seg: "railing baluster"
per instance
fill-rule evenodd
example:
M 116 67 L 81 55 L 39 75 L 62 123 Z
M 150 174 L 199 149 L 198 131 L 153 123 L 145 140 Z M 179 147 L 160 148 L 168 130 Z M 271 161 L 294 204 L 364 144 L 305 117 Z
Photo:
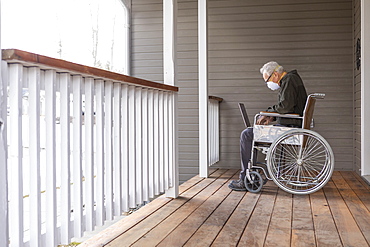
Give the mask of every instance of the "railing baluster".
M 142 155 L 142 184 L 143 188 L 142 191 L 143 195 L 142 200 L 145 202 L 149 201 L 149 183 L 148 185 L 149 180 L 149 176 L 148 151 L 148 90 L 144 88 L 143 87 L 141 96 L 142 102 Z
M 121 199 L 122 195 L 121 174 L 121 116 L 121 108 L 120 110 L 121 104 L 121 83 L 114 83 L 114 93 L 113 116 L 113 160 L 114 182 L 114 215 L 117 216 L 121 215 L 122 209 Z
M 71 198 L 70 196 L 71 192 L 70 185 L 71 181 L 70 166 L 70 145 L 71 141 L 70 124 L 70 89 L 71 79 L 69 73 L 61 73 L 60 76 L 60 120 L 61 138 L 60 136 L 61 144 L 61 201 L 63 202 L 63 206 L 61 208 L 61 242 L 65 244 L 69 243 L 71 239 L 71 225 L 70 221 L 71 215 Z M 32 116 L 31 112 L 29 116 Z M 29 153 L 32 153 L 31 149 Z
M 46 244 L 49 246 L 55 246 L 57 238 L 56 233 L 57 214 L 56 207 L 57 209 L 56 200 L 56 148 L 55 144 L 56 134 L 55 122 L 56 116 L 56 101 L 55 97 L 56 93 L 56 72 L 53 70 L 47 70 L 45 73 L 45 101 L 46 107 L 45 111 L 46 131 L 46 173 L 46 202 L 47 200 L 46 209 Z
M 220 159 L 220 104 L 218 101 L 217 104 L 215 115 L 215 120 L 217 124 L 216 123 L 215 132 L 215 150 L 216 154 L 215 158 L 215 162 L 218 162 Z
M 129 139 L 128 135 L 129 131 L 128 126 L 129 128 L 129 119 L 128 96 L 128 84 L 122 85 L 121 116 L 121 128 L 122 126 L 121 133 L 122 156 L 121 164 L 122 162 L 122 172 L 121 176 L 122 184 L 122 209 L 125 213 L 129 211 L 129 164 L 128 166 L 129 158 Z
M 159 124 L 159 161 L 161 162 L 159 166 L 159 189 L 160 193 L 164 192 L 164 164 L 163 166 L 164 160 L 164 102 L 163 91 L 159 91 L 158 104 L 159 102 L 159 121 L 158 126 Z
M 9 140 L 9 164 L 8 168 L 10 173 L 9 178 L 10 201 L 9 205 L 10 216 L 9 218 L 10 240 L 13 246 L 23 246 L 23 232 L 24 228 L 23 223 L 23 195 L 22 148 L 22 90 L 23 66 L 19 64 L 11 64 L 9 67 L 9 104 L 10 108 L 9 129 L 11 136 Z
M 34 179 L 42 177 L 40 175 L 40 69 L 36 67 L 28 68 L 29 94 L 28 98 L 29 106 L 28 112 L 29 118 L 29 150 L 30 172 L 30 191 L 29 196 L 30 210 L 30 247 L 36 247 L 41 246 L 41 185 L 40 179 Z
M 61 189 L 61 202 L 63 202 L 63 207 L 61 207 L 61 239 L 62 243 L 67 244 L 70 242 L 71 238 L 71 198 L 70 196 L 71 192 L 71 169 L 70 165 L 71 145 L 71 138 L 70 127 L 71 123 L 70 116 L 70 93 L 71 77 L 69 73 L 61 73 L 60 76 L 60 111 L 61 147 Z
M 140 87 L 136 87 L 135 94 L 135 136 L 136 134 L 135 139 L 136 139 L 135 144 L 136 158 L 135 162 L 136 174 L 136 204 L 139 205 L 142 203 L 142 172 L 143 174 L 142 167 L 142 117 L 142 104 L 141 100 L 142 88 Z
M 208 163 L 211 164 L 212 164 L 213 160 L 213 143 L 214 145 L 213 136 L 213 112 L 214 114 L 212 100 L 209 100 L 208 103 L 208 108 L 209 110 L 208 115 L 209 113 L 208 120 L 209 129 L 208 140 L 209 149 L 208 158 Z
M 163 180 L 164 186 L 164 191 L 169 189 L 169 182 L 168 180 L 169 176 L 169 138 L 169 127 L 168 116 L 169 118 L 168 112 L 169 108 L 168 107 L 168 101 L 169 103 L 168 97 L 168 93 L 164 91 L 163 96 L 163 148 L 164 146 L 163 155 L 164 176 L 164 182 Z
M 135 137 L 135 86 L 129 86 L 128 96 L 129 98 L 129 204 L 130 208 L 135 208 L 136 206 L 136 166 L 135 168 L 136 160 L 136 155 L 135 148 L 136 150 Z
M 0 91 L 0 121 L 3 121 L 0 125 L 0 188 L 3 188 L 0 191 L 0 222 L 3 222 L 0 225 L 0 246 L 7 247 L 9 242 L 9 225 L 6 223 L 9 221 L 8 198 L 8 169 L 7 154 L 8 150 L 7 143 L 7 130 L 8 126 L 7 115 L 7 107 L 8 99 L 7 95 L 8 73 L 8 66 L 6 62 L 2 61 L 0 67 L 1 65 L 1 70 Z
M 157 196 L 160 192 L 160 167 L 159 169 L 160 163 L 160 156 L 159 149 L 160 151 L 159 144 L 160 144 L 159 137 L 159 127 L 160 129 L 159 122 L 159 110 L 160 112 L 159 105 L 159 92 L 158 90 L 154 90 L 154 99 L 153 104 L 154 108 L 153 113 L 154 111 L 154 119 L 153 123 L 154 129 L 154 139 L 153 143 L 154 147 L 154 191 Z
M 85 87 L 85 110 L 84 114 L 85 136 L 85 169 L 84 173 L 85 181 L 84 180 L 85 188 L 85 200 L 84 202 L 85 206 L 86 228 L 87 231 L 93 231 L 95 222 L 94 205 L 94 150 L 93 146 L 94 140 L 93 136 L 94 114 L 94 78 L 86 78 L 84 83 Z
M 154 137 L 154 105 L 153 107 L 154 100 L 153 93 L 153 89 L 149 89 L 148 92 L 148 163 L 149 167 L 148 172 L 149 179 L 148 177 L 149 189 L 149 198 L 153 198 L 155 194 L 154 189 Z
M 78 75 L 72 76 L 73 90 L 73 196 L 73 207 L 74 229 L 74 237 L 82 237 L 83 231 L 83 215 L 82 211 L 83 207 L 83 202 L 82 198 L 83 194 L 82 185 L 82 91 L 81 93 L 82 85 L 82 77 Z
M 179 173 L 178 166 L 177 167 L 178 161 L 178 156 L 177 135 L 178 131 L 177 122 L 177 116 L 176 112 L 177 106 L 177 95 L 172 93 L 171 92 L 169 104 L 170 109 L 169 114 L 169 145 L 171 150 L 169 154 L 170 169 L 169 170 L 169 181 L 170 187 L 168 191 L 166 191 L 166 196 L 169 197 L 174 198 L 178 197 L 179 191 L 179 176 L 178 178 Z
M 174 141 L 174 117 L 173 110 L 174 110 L 173 106 L 174 102 L 173 98 L 173 94 L 169 93 L 168 96 L 168 160 L 169 162 L 168 167 L 169 171 L 168 180 L 169 178 L 168 184 L 170 188 L 174 186 L 174 176 L 173 178 L 174 172 L 174 166 L 173 168 L 174 163 L 174 159 L 175 155 L 174 154 L 175 150 Z
M 96 157 L 95 161 L 96 167 L 96 225 L 101 227 L 104 223 L 105 219 L 104 194 L 104 160 L 104 145 L 105 147 L 104 138 L 104 80 L 95 80 L 96 102 L 96 136 L 95 140 L 96 144 Z
M 106 186 L 106 197 L 105 195 L 106 201 L 106 220 L 112 220 L 114 215 L 113 208 L 113 178 L 112 145 L 112 99 L 113 81 L 106 81 L 105 84 L 105 142 L 105 156 L 106 180 L 105 178 Z

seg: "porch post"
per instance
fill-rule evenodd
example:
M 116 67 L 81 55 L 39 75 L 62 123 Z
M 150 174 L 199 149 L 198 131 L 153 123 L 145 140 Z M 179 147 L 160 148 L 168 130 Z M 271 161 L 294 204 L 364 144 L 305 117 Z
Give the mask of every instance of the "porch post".
M 208 143 L 208 29 L 207 8 L 207 4 L 208 0 L 198 0 L 198 53 L 199 59 L 198 63 L 199 87 L 199 165 L 200 169 L 199 176 L 202 177 L 208 177 L 209 173 L 208 166 L 208 154 L 209 150 Z
M 370 175 L 370 113 L 370 69 L 369 71 L 370 63 L 370 2 L 367 0 L 361 0 L 361 175 L 363 176 Z
M 125 64 L 123 73 L 130 76 L 131 74 L 131 0 L 122 0 L 123 5 L 125 6 L 126 20 L 125 30 L 126 34 L 125 55 L 124 53 L 125 59 Z
M 163 0 L 163 50 L 164 84 L 176 86 L 177 82 L 176 70 L 177 66 L 177 0 Z M 172 130 L 172 140 L 173 145 L 172 150 L 173 156 L 171 156 L 170 165 L 173 165 L 172 175 L 173 181 L 169 181 L 172 185 L 166 193 L 166 197 L 176 198 L 179 192 L 178 190 L 179 182 L 178 159 L 178 143 L 177 112 L 177 96 L 175 92 L 172 103 L 173 109 L 172 123 L 174 128 Z
M 0 68 L 0 189 L 0 222 L 2 222 L 0 225 L 0 246 L 8 246 L 9 239 L 8 228 L 8 196 L 7 173 L 7 156 L 6 147 L 7 149 L 6 132 L 5 124 L 7 117 L 7 107 L 6 84 L 7 80 L 3 76 L 1 67 L 4 65 L 1 59 Z M 1 18 L 0 20 L 0 43 L 1 41 Z M 0 2 L 0 13 L 1 11 L 1 0 Z M 0 52 L 1 50 L 1 42 L 0 44 Z

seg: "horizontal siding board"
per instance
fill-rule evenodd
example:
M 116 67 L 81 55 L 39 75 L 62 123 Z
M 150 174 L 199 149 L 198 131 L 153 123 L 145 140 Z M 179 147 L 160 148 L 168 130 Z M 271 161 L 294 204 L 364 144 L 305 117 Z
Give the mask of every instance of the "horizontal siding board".
M 279 19 L 277 16 L 275 19 L 273 14 L 270 14 L 268 19 L 264 18 L 259 19 L 252 19 L 250 14 L 229 14 L 231 15 L 214 16 L 210 15 L 208 20 L 212 22 L 212 26 L 210 26 L 210 30 L 224 29 L 231 26 L 236 29 L 243 28 L 242 24 L 245 22 L 251 22 L 251 25 L 247 28 L 251 29 L 258 28 L 266 29 L 264 28 L 272 28 L 276 27 L 281 28 L 287 27 L 292 28 L 297 27 L 301 27 L 324 26 L 322 27 L 329 26 L 348 25 L 348 22 L 352 20 L 351 15 L 347 15 L 346 17 L 327 18 L 303 19 L 298 18 L 290 19 Z
M 233 42 L 227 43 L 226 42 L 213 44 L 209 46 L 210 51 L 216 51 L 229 50 L 227 51 L 236 50 L 246 50 L 263 49 L 270 50 L 273 44 L 274 49 L 282 49 L 297 50 L 295 49 L 304 50 L 313 50 L 313 49 L 321 51 L 323 49 L 329 48 L 332 49 L 340 48 L 344 48 L 348 47 L 352 45 L 352 40 L 350 39 L 333 42 L 333 40 L 325 41 L 319 40 L 321 41 L 303 41 L 296 39 L 298 40 L 280 41 L 275 41 L 275 40 L 255 42 L 241 43 L 237 43 Z
M 266 35 L 266 37 L 274 35 L 279 35 L 282 33 L 289 35 L 311 34 L 332 33 L 347 33 L 352 31 L 352 26 L 350 24 L 346 25 L 320 26 L 314 27 L 311 26 L 293 27 L 269 27 L 259 28 L 255 27 L 251 28 L 240 28 L 238 29 L 230 27 L 230 28 L 222 30 L 220 34 L 220 30 L 214 29 L 209 28 L 209 35 L 220 36 L 230 36 L 234 34 L 239 34 L 241 39 L 245 36 L 254 35 Z
M 333 54 L 333 53 L 343 55 L 348 55 L 352 54 L 350 50 L 346 49 L 332 48 L 308 49 L 296 49 L 292 48 L 292 49 L 287 48 L 279 50 L 276 50 L 271 48 L 269 49 L 260 50 L 248 49 L 246 51 L 248 56 L 257 57 L 262 56 L 266 59 L 269 57 L 288 57 L 313 56 L 327 56 Z M 217 50 L 209 50 L 209 58 L 217 58 L 221 59 L 226 56 L 242 57 L 246 55 L 239 52 L 241 51 L 232 50 L 228 51 L 222 50 L 221 51 Z M 330 74 L 330 71 L 327 72 Z M 217 73 L 221 73 L 220 71 Z
M 212 5 L 215 9 L 218 8 L 226 8 L 231 7 L 235 8 L 235 7 L 239 8 L 246 7 L 257 7 L 253 11 L 268 12 L 266 8 L 272 7 L 281 8 L 282 11 L 286 5 L 292 6 L 293 5 L 300 5 L 310 9 L 319 11 L 323 9 L 319 7 L 322 6 L 323 0 L 313 0 L 309 1 L 305 0 L 289 1 L 281 1 L 277 2 L 276 0 L 252 1 L 228 0 L 230 1 L 220 0 L 212 0 Z M 325 0 L 325 4 L 333 9 L 339 8 L 339 4 L 344 4 L 348 7 L 349 2 L 345 0 Z M 336 6 L 331 6 L 334 5 Z
M 287 12 L 273 12 L 269 13 L 269 20 L 292 20 L 301 19 L 310 20 L 314 19 L 316 20 L 320 19 L 339 18 L 351 18 L 351 13 L 348 12 L 348 9 L 342 8 L 326 10 L 321 10 L 315 11 L 304 9 L 300 10 L 296 8 L 294 11 L 290 11 L 288 15 Z M 238 15 L 243 16 L 243 20 L 266 20 L 266 12 L 253 12 L 253 8 L 249 7 L 241 7 L 237 9 L 225 7 L 225 8 L 215 9 L 210 16 L 210 20 L 211 22 L 213 17 L 221 16 L 226 22 L 229 17 L 232 21 L 236 19 L 230 17 L 233 15 Z

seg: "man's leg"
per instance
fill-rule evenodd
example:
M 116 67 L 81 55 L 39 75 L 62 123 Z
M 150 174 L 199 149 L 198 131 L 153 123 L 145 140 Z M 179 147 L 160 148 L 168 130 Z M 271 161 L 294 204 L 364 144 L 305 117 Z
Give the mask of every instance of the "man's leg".
M 248 128 L 244 130 L 243 130 L 240 137 L 240 149 L 241 167 L 241 171 L 239 176 L 239 180 L 235 181 L 233 181 L 229 184 L 229 188 L 235 190 L 241 191 L 245 191 L 246 189 L 244 185 L 244 180 L 248 166 L 251 156 L 252 145 L 253 139 L 253 128 Z
M 253 139 L 253 128 L 251 127 L 242 131 L 240 138 L 240 146 L 241 166 L 241 170 L 239 178 L 243 180 L 244 182 L 244 180 L 248 166 L 251 156 L 252 145 Z

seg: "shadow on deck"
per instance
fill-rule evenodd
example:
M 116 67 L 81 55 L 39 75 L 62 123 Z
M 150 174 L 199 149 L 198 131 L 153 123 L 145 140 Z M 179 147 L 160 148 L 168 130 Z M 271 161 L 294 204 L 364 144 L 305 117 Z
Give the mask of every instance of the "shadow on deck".
M 180 186 L 180 196 L 176 199 L 171 199 L 161 196 L 128 217 L 118 222 L 79 246 L 217 246 L 362 246 L 370 246 L 370 188 L 355 172 L 334 172 L 332 179 L 323 189 L 313 194 L 301 196 L 289 194 L 281 190 L 270 180 L 260 193 L 234 192 L 227 187 L 229 180 L 238 178 L 239 170 L 218 169 L 213 172 L 209 179 L 194 177 Z

